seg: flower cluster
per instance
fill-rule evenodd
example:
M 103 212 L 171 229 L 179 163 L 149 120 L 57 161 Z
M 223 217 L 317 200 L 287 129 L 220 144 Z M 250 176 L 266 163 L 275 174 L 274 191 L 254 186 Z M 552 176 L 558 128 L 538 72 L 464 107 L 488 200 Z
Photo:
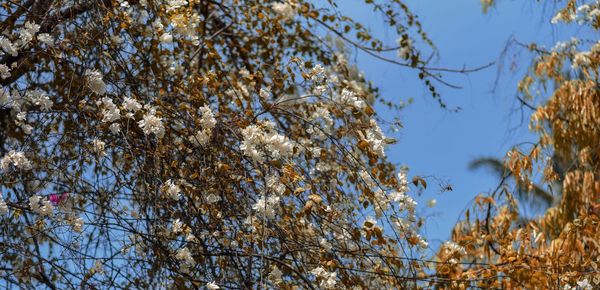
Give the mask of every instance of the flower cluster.
M 141 110 L 143 106 L 135 99 L 134 98 L 124 97 L 122 104 L 123 109 L 128 112 L 126 116 L 129 118 L 133 118 L 133 116 L 137 111 Z
M 267 155 L 275 159 L 280 159 L 289 157 L 293 154 L 294 146 L 289 138 L 276 132 L 273 128 L 272 124 L 267 123 L 264 130 L 260 125 L 251 125 L 243 129 L 242 130 L 243 141 L 241 143 L 240 148 L 244 153 L 244 154 L 252 159 L 256 162 L 264 162 Z
M 14 42 L 4 36 L 0 36 L 0 56 L 7 54 L 16 57 L 18 54 L 19 49 L 27 48 L 36 35 L 40 31 L 40 26 L 34 22 L 26 21 L 21 28 L 17 29 L 18 39 Z
M 180 8 L 188 4 L 187 0 L 170 0 L 166 1 L 166 10 L 168 11 L 172 11 Z
M 260 196 L 260 197 L 252 207 L 256 212 L 259 216 L 263 216 L 269 219 L 275 218 L 277 207 L 280 201 L 280 197 L 276 195 L 272 194 L 268 196 L 268 197 L 264 195 Z
M 466 256 L 466 252 L 465 248 L 451 241 L 446 241 L 442 246 L 440 255 L 442 259 L 446 260 L 452 264 L 457 264 L 460 260 L 461 258 Z
M 184 228 L 184 224 L 182 223 L 180 219 L 176 219 L 173 221 L 172 228 L 171 232 L 175 234 L 178 234 L 182 232 Z
M 179 249 L 176 253 L 175 258 L 181 261 L 182 263 L 182 268 L 186 271 L 188 270 L 196 264 L 195 260 L 193 258 L 191 253 L 187 247 L 184 247 Z
M 410 38 L 402 37 L 397 40 L 397 42 L 400 47 L 398 51 L 398 57 L 407 60 L 411 57 L 411 55 L 413 48 L 413 42 Z
M 337 276 L 337 272 L 331 272 L 327 271 L 322 267 L 318 267 L 312 270 L 311 269 L 311 273 L 317 277 L 320 281 L 319 286 L 324 289 L 336 289 L 337 279 L 336 281 Z
M 165 133 L 165 128 L 161 118 L 156 116 L 156 113 L 154 109 L 150 109 L 143 117 L 143 119 L 138 122 L 139 127 L 143 130 L 144 134 L 149 135 L 153 134 L 159 139 L 163 137 Z
M 16 116 L 15 123 L 18 127 L 19 126 L 26 135 L 30 135 L 31 134 L 33 130 L 33 126 L 29 125 L 27 121 L 27 112 L 19 112 Z
M 344 88 L 340 94 L 339 95 L 335 95 L 335 101 L 339 103 L 347 106 L 346 109 L 349 112 L 350 109 L 354 108 L 359 109 L 363 109 L 366 107 L 366 103 L 356 95 L 356 93 L 350 89 Z
M 103 157 L 106 156 L 105 147 L 106 147 L 106 143 L 103 141 L 97 138 L 96 138 L 92 140 L 92 148 L 93 152 L 99 157 Z
M 371 119 L 370 122 L 370 126 L 366 133 L 366 141 L 370 144 L 372 151 L 376 153 L 378 156 L 383 157 L 385 156 L 385 147 L 387 144 L 386 138 L 381 129 L 375 120 Z
M 0 216 L 2 215 L 6 215 L 8 212 L 8 207 L 4 199 L 3 198 L 2 193 L 0 193 Z
M 32 211 L 43 216 L 51 216 L 53 213 L 54 207 L 50 201 L 37 195 L 36 195 L 29 197 L 29 206 Z
M 208 282 L 206 285 L 206 288 L 210 290 L 216 290 L 220 289 L 220 285 L 219 287 L 213 280 L 212 282 Z
M 5 79 L 11 77 L 10 68 L 4 64 L 0 64 L 0 78 Z
M 575 283 L 577 284 L 572 286 L 568 284 L 564 285 L 562 289 L 565 290 L 590 290 L 594 289 L 594 284 L 593 286 L 587 278 L 577 282 Z
M 50 98 L 44 91 L 38 90 L 31 90 L 27 92 L 25 96 L 28 101 L 33 105 L 37 107 L 43 111 L 48 111 L 52 108 L 53 104 L 53 102 Z
M 0 167 L 4 172 L 8 172 L 11 168 L 11 165 L 18 169 L 23 170 L 30 170 L 32 167 L 32 163 L 26 158 L 24 153 L 19 151 L 11 150 L 0 160 Z
M 0 55 L 8 54 L 14 57 L 18 55 L 18 47 L 7 38 L 3 36 L 0 36 L 0 47 L 3 51 L 0 51 Z
M 162 191 L 167 195 L 167 197 L 172 199 L 177 200 L 181 197 L 181 191 L 180 187 L 171 180 L 170 179 L 165 182 L 162 187 Z
M 212 111 L 209 106 L 204 106 L 199 109 L 201 114 L 200 125 L 202 129 L 197 132 L 194 136 L 190 137 L 190 141 L 197 146 L 202 145 L 206 145 L 209 141 L 212 135 L 212 131 L 216 125 L 216 120 Z
M 24 47 L 25 47 L 32 41 L 39 30 L 40 26 L 37 24 L 27 21 L 21 29 L 20 28 L 19 34 L 19 38 L 18 42 L 19 46 Z
M 273 3 L 271 7 L 275 13 L 281 17 L 284 21 L 288 22 L 293 20 L 295 16 L 296 12 L 295 4 L 290 0 L 284 0 L 283 2 L 279 3 Z
M 571 51 L 572 57 L 572 63 L 571 68 L 575 70 L 588 67 L 593 64 L 593 60 L 598 58 L 596 57 L 600 55 L 600 41 L 597 41 L 590 49 L 589 51 L 574 51 L 576 50 Z
M 93 92 L 99 95 L 104 95 L 106 92 L 106 84 L 104 83 L 102 74 L 98 71 L 89 69 L 85 71 L 85 74 L 88 88 Z
M 579 6 L 575 10 L 568 9 L 564 9 L 558 12 L 551 20 L 551 24 L 557 24 L 558 22 L 562 22 L 569 23 L 575 21 L 581 25 L 586 24 L 590 24 L 594 25 L 600 16 L 600 1 L 595 0 L 591 3 L 586 3 Z
M 75 232 L 80 233 L 83 231 L 84 222 L 82 218 L 80 217 L 76 218 L 74 218 L 69 220 L 70 223 L 72 227 Z
M 97 102 L 97 105 L 103 107 L 102 114 L 103 115 L 102 122 L 113 122 L 120 119 L 120 111 L 118 107 L 114 104 L 112 99 L 108 97 L 103 97 L 102 99 Z

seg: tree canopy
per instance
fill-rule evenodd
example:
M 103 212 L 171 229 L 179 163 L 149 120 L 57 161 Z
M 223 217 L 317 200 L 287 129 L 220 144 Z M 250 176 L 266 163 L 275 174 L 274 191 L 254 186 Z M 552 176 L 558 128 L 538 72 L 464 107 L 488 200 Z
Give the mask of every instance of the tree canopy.
M 464 288 L 475 285 L 484 288 L 567 289 L 590 289 L 600 284 L 599 264 L 600 250 L 600 98 L 599 84 L 600 44 L 597 39 L 573 38 L 569 41 L 558 42 L 551 50 L 534 44 L 522 45 L 536 55 L 529 72 L 519 83 L 517 98 L 526 106 L 532 109 L 530 129 L 539 135 L 539 140 L 531 144 L 521 144 L 508 152 L 501 168 L 501 182 L 494 192 L 478 197 L 471 209 L 453 231 L 453 242 L 440 250 L 438 257 L 454 263 L 438 265 L 437 272 L 454 281 L 446 284 L 453 288 Z M 552 18 L 550 24 L 563 23 L 580 26 L 596 33 L 600 27 L 600 1 L 584 4 L 569 0 Z M 528 193 L 549 201 L 550 207 L 539 217 L 524 221 L 520 218 L 518 202 L 514 193 Z M 508 176 L 515 180 L 517 190 L 512 190 L 505 182 Z M 536 107 L 529 102 L 539 102 Z
M 421 237 L 405 174 L 385 158 L 384 147 L 393 141 L 383 135 L 372 106 L 379 98 L 377 92 L 345 57 L 348 45 L 385 59 L 416 71 L 439 100 L 432 82 L 441 77 L 430 70 L 412 44 L 414 40 L 432 46 L 416 18 L 401 1 L 366 1 L 365 6 L 384 16 L 386 24 L 398 34 L 399 42 L 389 46 L 371 36 L 365 27 L 340 13 L 334 0 L 318 4 L 307 1 L 220 1 L 203 0 L 133 1 L 47 1 L 3 1 L 0 31 L 2 86 L 2 170 L 1 279 L 8 286 L 63 288 L 91 287 L 126 288 L 186 287 L 261 288 L 334 288 L 351 285 L 372 288 L 382 284 L 407 285 L 419 270 L 406 259 L 416 256 L 428 243 Z M 374 216 L 364 217 L 367 208 Z

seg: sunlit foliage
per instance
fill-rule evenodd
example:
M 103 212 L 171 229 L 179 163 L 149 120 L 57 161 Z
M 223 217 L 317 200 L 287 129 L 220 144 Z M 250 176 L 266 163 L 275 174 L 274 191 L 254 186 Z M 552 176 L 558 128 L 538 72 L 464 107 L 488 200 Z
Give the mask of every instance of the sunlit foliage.
M 574 38 L 566 42 L 559 42 L 550 50 L 531 43 L 527 48 L 537 55 L 529 73 L 519 84 L 519 99 L 530 107 L 535 108 L 526 102 L 543 100 L 531 116 L 530 128 L 539 135 L 539 142 L 515 147 L 506 156 L 504 177 L 513 176 L 519 189 L 533 188 L 534 182 L 539 181 L 558 201 L 538 218 L 528 221 L 521 220 L 516 201 L 510 188 L 502 184 L 488 196 L 479 196 L 470 210 L 466 212 L 465 219 L 455 227 L 452 240 L 461 251 L 443 246 L 438 255 L 440 260 L 447 262 L 438 264 L 437 274 L 450 280 L 442 285 L 449 288 L 481 287 L 486 288 L 563 289 L 595 289 L 600 282 L 600 87 L 598 82 L 600 62 L 600 43 L 595 39 L 580 39 Z M 587 4 L 568 1 L 565 7 L 547 22 L 554 24 L 580 25 L 582 30 L 590 30 L 594 36 L 600 27 L 600 4 L 597 0 Z

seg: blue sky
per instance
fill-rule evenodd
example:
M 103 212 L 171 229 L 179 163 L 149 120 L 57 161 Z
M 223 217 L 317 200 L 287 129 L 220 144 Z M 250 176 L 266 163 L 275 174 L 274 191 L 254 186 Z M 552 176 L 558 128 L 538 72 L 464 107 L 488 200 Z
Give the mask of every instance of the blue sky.
M 399 140 L 398 144 L 392 146 L 386 151 L 392 162 L 410 167 L 410 175 L 432 176 L 441 181 L 447 181 L 452 185 L 453 191 L 441 194 L 433 179 L 429 180 L 431 187 L 418 199 L 422 205 L 430 198 L 438 199 L 437 206 L 430 210 L 426 234 L 433 248 L 450 236 L 451 229 L 470 200 L 479 193 L 487 192 L 498 186 L 498 179 L 486 171 L 470 171 L 467 164 L 475 158 L 486 156 L 502 157 L 511 145 L 525 141 L 533 141 L 537 138 L 528 132 L 529 112 L 525 107 L 522 111 L 515 97 L 517 83 L 526 71 L 531 61 L 531 55 L 523 49 L 512 49 L 501 59 L 502 53 L 509 39 L 514 38 L 524 43 L 537 42 L 551 48 L 556 41 L 569 39 L 578 32 L 566 27 L 551 26 L 549 20 L 554 14 L 553 7 L 546 7 L 533 1 L 502 1 L 486 14 L 482 13 L 480 1 L 472 0 L 421 0 L 417 1 L 405 1 L 422 22 L 425 30 L 439 49 L 440 57 L 435 66 L 455 68 L 479 66 L 502 59 L 503 67 L 494 66 L 483 71 L 465 75 L 448 75 L 447 79 L 464 87 L 459 90 L 438 86 L 444 100 L 452 107 L 461 107 L 462 111 L 455 113 L 441 109 L 412 71 L 383 62 L 359 53 L 356 57 L 360 70 L 381 89 L 382 95 L 390 99 L 406 100 L 412 96 L 415 102 L 399 114 L 405 128 L 395 135 Z M 352 0 L 341 4 L 341 9 L 367 25 L 374 33 L 392 45 L 396 39 L 394 32 L 383 25 L 383 20 L 372 13 L 365 13 L 362 1 Z M 398 114 L 384 111 L 383 116 L 391 120 Z

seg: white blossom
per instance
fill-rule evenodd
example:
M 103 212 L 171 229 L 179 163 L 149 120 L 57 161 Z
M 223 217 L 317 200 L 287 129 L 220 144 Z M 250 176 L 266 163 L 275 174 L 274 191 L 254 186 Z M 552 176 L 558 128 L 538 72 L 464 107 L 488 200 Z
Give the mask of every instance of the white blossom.
M 96 104 L 100 105 L 104 105 L 102 106 L 104 107 L 102 111 L 103 117 L 102 122 L 113 122 L 120 119 L 120 111 L 116 105 L 114 104 L 112 99 L 108 97 L 104 97 Z
M 31 162 L 26 158 L 24 153 L 12 150 L 6 154 L 0 161 L 0 168 L 5 172 L 9 171 L 11 164 L 18 169 L 25 170 L 31 170 L 32 166 Z
M 9 92 L 10 91 L 6 90 L 1 86 L 0 87 L 0 106 L 5 106 L 8 104 L 12 97 Z
M 322 238 L 319 240 L 319 244 L 320 246 L 328 251 L 329 251 L 333 248 L 332 247 L 331 243 L 328 242 L 326 238 Z
M 0 78 L 5 79 L 11 77 L 10 68 L 4 64 L 0 64 Z
M 572 19 L 568 19 L 563 16 L 564 13 L 561 11 L 560 10 L 553 18 L 552 16 L 551 22 L 552 24 L 556 24 L 560 21 L 564 21 L 567 22 L 572 21 Z M 569 14 L 568 14 L 569 16 L 571 15 Z
M 172 233 L 177 234 L 183 232 L 183 223 L 179 220 L 181 219 L 175 219 L 173 222 L 172 229 Z
M 419 245 L 421 249 L 427 249 L 429 244 L 428 243 L 428 242 L 419 235 L 416 235 L 416 236 L 418 239 L 418 245 Z
M 94 264 L 94 265 L 90 271 L 93 273 L 104 273 L 104 266 L 101 260 L 96 260 Z
M 121 125 L 118 123 L 114 123 L 109 126 L 109 130 L 114 134 L 118 134 L 119 133 L 121 129 Z
M 400 47 L 398 51 L 398 57 L 407 60 L 410 58 L 412 49 L 413 42 L 411 39 L 407 39 L 399 38 L 397 41 Z
M 366 107 L 366 103 L 358 97 L 357 98 L 356 93 L 348 89 L 344 88 L 341 93 L 337 97 L 337 99 L 340 104 L 349 106 L 353 107 L 357 109 L 362 109 Z
M 276 159 L 284 158 L 290 156 L 293 152 L 293 145 L 288 137 L 278 134 L 273 134 L 266 136 L 265 140 L 267 151 L 271 153 L 271 156 Z
M 46 33 L 39 33 L 37 37 L 38 41 L 39 41 L 51 47 L 54 46 L 54 40 L 52 36 L 50 34 Z
M 169 44 L 173 42 L 173 37 L 170 33 L 166 32 L 162 34 L 159 39 L 161 43 L 165 44 Z
M 84 222 L 82 218 L 78 217 L 72 221 L 72 226 L 74 231 L 80 233 L 84 230 L 83 229 Z
M 213 193 L 209 193 L 205 198 L 205 199 L 208 204 L 213 204 L 218 202 L 221 201 L 221 197 L 218 195 Z
M 216 125 L 216 119 L 214 118 L 214 114 L 209 106 L 204 106 L 199 108 L 199 110 L 202 116 L 200 120 L 200 125 L 202 129 L 198 131 L 195 135 L 189 138 L 192 143 L 197 146 L 202 145 L 206 145 L 209 141 L 212 135 L 212 130 Z
M 9 54 L 14 57 L 15 57 L 19 54 L 18 53 L 16 46 L 8 39 L 3 36 L 0 36 L 0 47 L 4 52 Z
M 30 98 L 30 102 L 35 105 L 40 107 L 40 109 L 44 111 L 48 111 L 51 109 L 53 105 L 53 101 L 51 100 L 47 94 L 42 91 L 38 90 L 36 90 L 32 92 L 28 92 L 28 97 Z
M 19 112 L 18 114 L 17 112 L 16 118 L 16 122 L 22 122 L 26 121 L 27 117 L 27 112 Z
M 122 105 L 125 110 L 132 112 L 134 112 L 134 113 L 142 109 L 142 105 L 135 99 L 127 97 L 124 97 Z
M 206 130 L 199 130 L 196 134 L 189 138 L 191 140 L 189 141 L 196 146 L 205 145 L 210 141 L 211 134 L 210 136 L 210 131 Z
M 117 34 L 113 34 L 115 35 L 110 35 L 110 41 L 116 45 L 118 46 L 124 43 L 124 38 Z
M 276 210 L 276 206 L 277 206 L 280 200 L 279 196 L 271 195 L 267 198 L 263 195 L 256 201 L 252 208 L 260 215 L 270 219 L 275 217 Z
M 367 131 L 366 137 L 366 141 L 371 145 L 371 150 L 381 157 L 385 157 L 385 147 L 387 144 L 386 139 L 381 129 L 375 120 L 371 119 L 370 122 L 371 127 Z
M 325 108 L 321 107 L 317 107 L 311 116 L 312 121 L 313 120 L 322 120 L 324 124 L 324 131 L 329 132 L 330 134 L 333 129 L 335 123 L 330 112 Z
M 264 99 L 268 99 L 271 93 L 270 89 L 266 88 L 261 88 L 259 94 L 260 97 Z
M 367 186 L 373 193 L 374 199 L 375 200 L 374 205 L 375 211 L 378 216 L 382 214 L 386 210 L 388 209 L 390 203 L 395 197 L 399 192 L 395 192 L 391 194 L 391 200 L 387 195 L 385 191 L 379 186 L 367 171 L 361 170 L 358 174 Z
M 8 207 L 5 201 L 2 196 L 2 193 L 0 193 L 0 215 L 6 215 L 8 212 Z
M 221 288 L 213 281 L 214 282 L 208 282 L 206 285 L 207 289 L 212 290 L 216 290 Z
M 329 87 L 326 85 L 319 85 L 315 87 L 314 87 L 312 91 L 312 93 L 316 96 L 320 96 L 324 95 L 327 91 Z
M 587 66 L 591 64 L 590 52 L 581 52 L 576 54 L 575 55 L 572 64 L 572 68 L 575 69 L 585 66 Z
M 276 194 L 282 196 L 285 192 L 286 188 L 285 186 L 277 176 L 272 176 L 272 175 L 266 177 L 266 189 L 269 189 L 271 193 L 272 192 Z
M 314 82 L 322 82 L 324 79 L 325 75 L 325 71 L 324 67 L 320 64 L 316 64 L 311 70 L 311 80 Z
M 213 112 L 211 108 L 207 106 L 204 106 L 199 108 L 200 113 L 201 112 L 202 116 L 200 121 L 200 125 L 204 128 L 208 129 L 212 129 L 215 127 L 216 123 Z
M 179 200 L 181 196 L 181 191 L 180 187 L 171 180 L 169 180 L 171 179 L 167 180 L 163 186 L 163 190 L 169 198 L 176 200 Z
M 51 216 L 53 213 L 54 207 L 50 201 L 45 198 L 43 198 L 38 195 L 34 195 L 29 198 L 29 206 L 32 211 L 43 216 Z
M 462 256 L 466 256 L 466 252 L 465 248 L 451 241 L 446 241 L 442 246 L 444 250 L 444 253 L 448 256 L 457 255 Z
M 27 21 L 24 25 L 19 31 L 19 38 L 20 44 L 21 46 L 25 46 L 34 39 L 35 34 L 39 31 L 40 27 L 39 25 L 29 21 Z
M 29 135 L 31 134 L 33 130 L 33 126 L 27 123 L 27 113 L 26 111 L 22 111 L 17 113 L 16 117 L 15 124 L 20 127 L 24 134 Z
M 264 154 L 259 151 L 258 147 L 262 142 L 263 137 L 263 133 L 259 126 L 254 125 L 250 125 L 242 130 L 242 134 L 244 138 L 239 148 L 244 152 L 244 154 L 252 159 L 257 162 L 261 162 L 264 161 Z
M 275 13 L 281 17 L 284 21 L 288 22 L 293 20 L 295 16 L 296 12 L 295 6 L 289 1 L 286 0 L 285 2 L 281 3 L 273 3 L 271 7 Z
M 580 40 L 574 37 L 570 39 L 572 40 L 566 41 L 560 41 L 556 43 L 552 49 L 552 51 L 559 52 L 574 52 L 578 44 L 579 45 L 580 44 Z
M 593 23 L 597 20 L 600 15 L 600 6 L 599 8 L 600 2 L 598 1 L 594 2 L 596 3 L 584 4 L 582 5 L 577 8 L 576 13 L 574 17 L 578 24 Z
M 399 191 L 402 193 L 407 193 L 409 190 L 409 185 L 407 173 L 407 169 L 402 169 L 398 174 Z
M 318 267 L 310 271 L 312 274 L 321 279 L 320 285 L 318 285 L 322 288 L 327 289 L 334 289 L 336 288 L 337 280 L 336 282 L 337 273 L 335 272 L 331 272 L 327 271 L 322 267 Z
M 586 3 L 579 6 L 577 8 L 573 13 L 569 10 L 562 10 L 557 13 L 551 20 L 551 24 L 556 24 L 560 21 L 567 23 L 570 23 L 574 21 L 578 24 L 582 25 L 588 23 L 593 23 L 597 20 L 600 15 L 600 1 L 595 1 L 592 3 Z
M 185 247 L 178 250 L 175 256 L 175 258 L 183 262 L 183 266 L 187 268 L 188 267 L 192 267 L 196 264 L 188 248 Z
M 582 290 L 591 290 L 593 289 L 593 285 L 589 282 L 587 278 L 585 279 L 577 282 L 577 286 Z
M 158 138 L 162 138 L 165 133 L 165 129 L 161 118 L 155 116 L 153 111 L 151 111 L 144 115 L 143 119 L 138 122 L 139 127 L 143 130 L 144 134 L 148 135 L 153 134 Z
M 91 70 L 89 68 L 85 73 L 87 84 L 89 89 L 90 89 L 95 93 L 100 95 L 104 95 L 106 92 L 106 85 L 103 80 L 103 77 L 101 73 L 95 70 Z
M 93 151 L 96 155 L 100 157 L 104 157 L 106 155 L 105 148 L 106 143 L 105 142 L 100 140 L 101 139 L 94 138 L 92 141 L 92 145 Z
M 167 12 L 177 9 L 188 4 L 187 1 L 188 0 L 167 0 Z

